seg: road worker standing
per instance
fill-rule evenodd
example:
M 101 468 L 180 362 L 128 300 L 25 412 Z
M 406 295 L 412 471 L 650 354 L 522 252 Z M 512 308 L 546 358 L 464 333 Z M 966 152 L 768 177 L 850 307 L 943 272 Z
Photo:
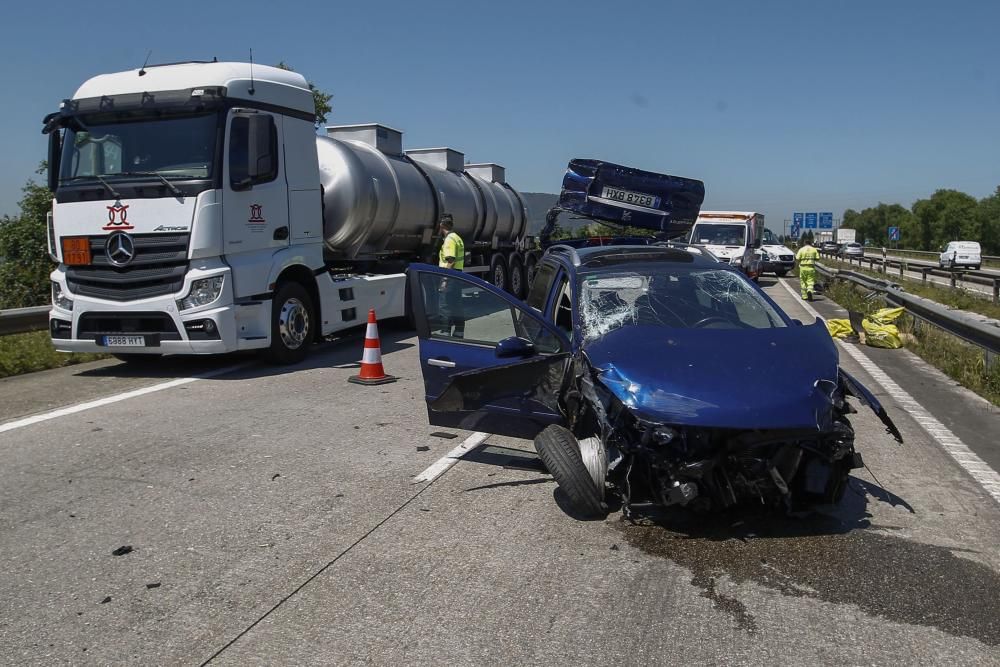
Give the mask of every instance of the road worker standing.
M 462 303 L 461 281 L 454 279 L 442 278 L 439 289 L 439 313 L 441 322 L 447 335 L 457 338 L 464 338 L 465 320 Z M 442 218 L 439 228 L 443 240 L 439 255 L 439 267 L 460 271 L 464 269 L 465 252 L 463 239 L 454 230 L 453 218 L 449 215 Z
M 819 251 L 811 245 L 811 241 L 806 240 L 801 248 L 797 251 L 796 258 L 798 263 L 801 298 L 811 302 L 814 289 L 815 274 L 816 276 L 815 264 L 819 257 Z

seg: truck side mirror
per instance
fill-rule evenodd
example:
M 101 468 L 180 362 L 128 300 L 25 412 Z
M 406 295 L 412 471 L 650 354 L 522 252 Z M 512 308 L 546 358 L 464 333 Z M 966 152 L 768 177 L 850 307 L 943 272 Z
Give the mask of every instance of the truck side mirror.
M 58 185 L 60 167 L 62 142 L 61 139 L 61 129 L 55 128 L 49 134 L 49 140 L 47 162 L 47 179 L 48 189 L 54 193 Z
M 248 158 L 247 175 L 251 182 L 268 179 L 269 175 L 273 173 L 275 161 L 274 148 L 272 144 L 272 137 L 273 119 L 267 114 L 254 114 L 248 118 L 249 131 L 247 156 Z

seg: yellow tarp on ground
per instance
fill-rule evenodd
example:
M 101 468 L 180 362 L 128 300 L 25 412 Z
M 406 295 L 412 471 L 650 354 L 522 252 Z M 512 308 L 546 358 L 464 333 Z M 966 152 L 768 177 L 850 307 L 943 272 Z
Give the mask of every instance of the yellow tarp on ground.
M 865 341 L 867 345 L 882 348 L 893 349 L 902 348 L 902 342 L 898 328 L 893 323 L 904 311 L 904 307 L 884 308 L 864 318 L 862 325 L 865 331 Z
M 833 338 L 846 338 L 854 333 L 849 319 L 831 319 L 826 321 L 826 324 L 828 331 Z

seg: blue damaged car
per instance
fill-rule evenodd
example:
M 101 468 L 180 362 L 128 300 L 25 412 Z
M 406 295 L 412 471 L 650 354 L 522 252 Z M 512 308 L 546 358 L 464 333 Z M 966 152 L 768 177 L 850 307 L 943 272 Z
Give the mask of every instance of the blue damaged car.
M 900 443 L 900 434 L 874 396 L 839 366 L 837 350 L 822 321 L 807 326 L 789 318 L 762 290 L 737 271 L 684 249 L 658 246 L 609 246 L 578 249 L 555 245 L 543 256 L 526 304 L 470 275 L 426 265 L 411 265 L 409 279 L 429 420 L 435 425 L 529 438 L 577 516 L 601 516 L 608 511 L 608 500 L 616 495 L 627 514 L 644 505 L 676 505 L 708 511 L 750 502 L 792 510 L 840 501 L 851 470 L 862 465 L 848 416 L 854 410 L 846 398 L 853 395 L 873 409 Z

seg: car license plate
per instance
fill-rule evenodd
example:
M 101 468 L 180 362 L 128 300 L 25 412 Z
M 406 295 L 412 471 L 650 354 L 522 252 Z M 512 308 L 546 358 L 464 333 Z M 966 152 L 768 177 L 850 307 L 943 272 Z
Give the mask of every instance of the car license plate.
M 602 198 L 627 203 L 648 208 L 658 208 L 659 204 L 659 197 L 605 186 L 602 190 Z
M 111 335 L 103 336 L 103 345 L 111 347 L 146 347 L 145 337 L 141 336 Z

